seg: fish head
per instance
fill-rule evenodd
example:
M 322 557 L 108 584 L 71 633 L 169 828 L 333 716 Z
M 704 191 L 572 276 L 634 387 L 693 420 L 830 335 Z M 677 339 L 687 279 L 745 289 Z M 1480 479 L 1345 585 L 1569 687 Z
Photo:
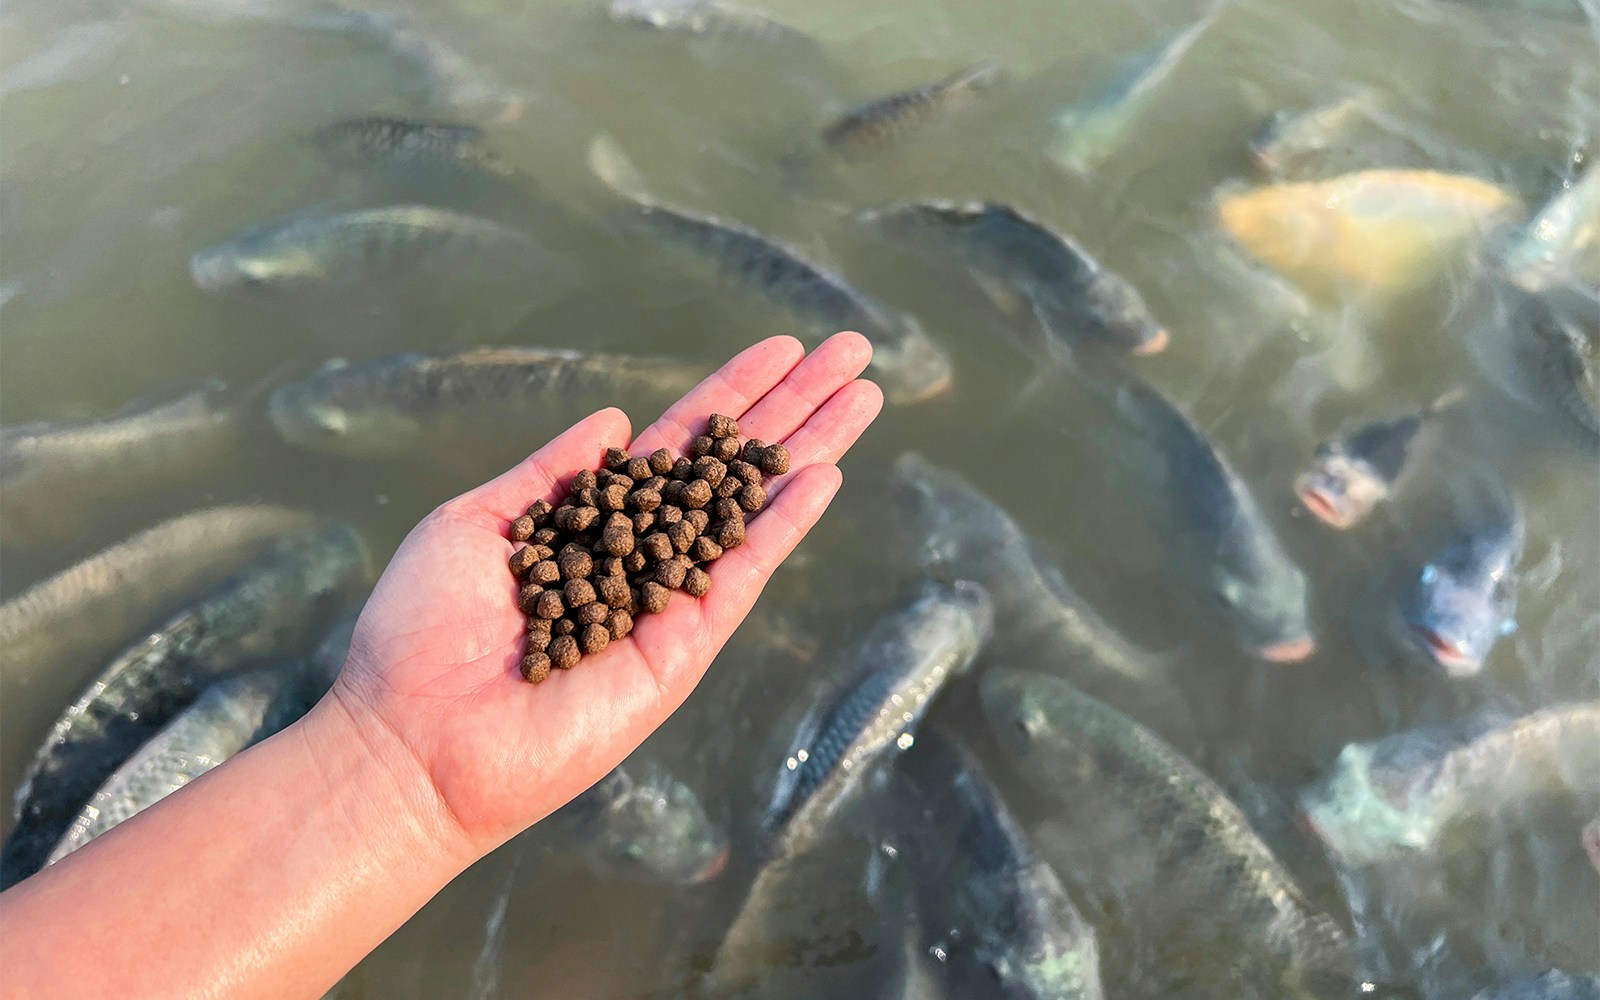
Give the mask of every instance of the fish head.
M 1134 286 L 1111 272 L 1102 270 L 1092 278 L 1092 286 L 1082 298 L 1091 319 L 1120 348 L 1134 355 L 1145 356 L 1161 353 L 1170 342 L 1170 333 L 1152 314 L 1142 296 Z
M 1419 570 L 1402 603 L 1401 619 L 1412 643 L 1453 678 L 1479 673 L 1490 650 L 1501 637 L 1515 632 L 1516 581 L 1515 564 L 1521 545 L 1509 537 L 1499 539 L 1468 535 L 1455 539 Z
M 196 251 L 190 258 L 190 274 L 197 287 L 212 294 L 259 295 L 279 294 L 300 285 L 318 280 L 322 275 L 323 267 L 310 250 L 291 241 L 280 239 L 278 230 L 263 230 L 244 234 L 231 241 Z
M 648 766 L 636 769 L 629 765 L 630 785 L 610 802 L 596 821 L 585 849 L 590 866 L 610 876 L 638 883 L 674 885 L 700 884 L 718 877 L 726 866 L 730 849 L 725 831 L 711 820 L 694 791 L 660 767 Z
M 982 581 L 991 575 L 982 568 L 984 563 L 997 562 L 1025 539 L 1008 514 L 978 488 L 956 473 L 935 465 L 916 452 L 906 452 L 893 465 L 892 485 L 898 524 L 926 570 L 958 570 Z
M 1210 598 L 1245 650 L 1272 663 L 1293 663 L 1305 659 L 1316 650 L 1308 612 L 1308 585 L 1303 572 L 1269 535 L 1245 531 L 1248 537 L 1236 538 L 1215 553 L 1206 565 Z
M 1377 505 L 1388 496 L 1388 482 L 1369 463 L 1337 446 L 1326 444 L 1319 447 L 1309 468 L 1298 477 L 1295 484 L 1296 493 L 1305 508 L 1324 523 L 1341 530 L 1350 528 L 1368 516 Z
M 948 390 L 953 381 L 953 364 L 948 354 L 926 334 L 914 318 L 902 315 L 892 324 L 896 332 L 889 338 L 869 336 L 873 341 L 873 355 L 868 371 L 884 390 L 886 399 L 894 403 L 914 403 L 937 396 Z
M 980 682 L 980 702 L 990 727 L 1003 749 L 1016 761 L 1026 761 L 1039 751 L 1054 729 L 1049 718 L 1044 678 L 1038 675 L 1002 666 L 994 666 L 985 672 Z
M 421 424 L 390 400 L 362 393 L 361 382 L 340 378 L 345 366 L 331 365 L 313 376 L 275 388 L 268 400 L 268 416 L 285 442 L 312 450 L 364 458 L 378 458 L 401 454 L 413 446 L 422 434 Z
M 1443 813 L 1431 807 L 1418 782 L 1406 780 L 1404 773 L 1384 767 L 1379 747 L 1351 743 L 1342 750 L 1328 778 L 1301 795 L 1300 821 L 1342 865 L 1366 865 L 1403 857 L 1426 849 L 1436 836 Z

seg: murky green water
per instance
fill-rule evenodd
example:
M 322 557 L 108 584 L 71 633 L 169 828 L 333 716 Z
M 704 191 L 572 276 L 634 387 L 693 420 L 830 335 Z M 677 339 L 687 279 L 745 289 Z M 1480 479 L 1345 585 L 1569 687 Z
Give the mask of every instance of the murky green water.
M 1296 793 L 1328 769 L 1342 745 L 1491 707 L 1510 712 L 1600 696 L 1600 482 L 1592 452 L 1498 393 L 1507 376 L 1468 347 L 1494 321 L 1469 273 L 1380 310 L 1308 306 L 1246 265 L 1214 228 L 1215 192 L 1260 181 L 1245 145 L 1265 117 L 1362 85 L 1384 95 L 1395 116 L 1443 136 L 1455 160 L 1538 205 L 1600 133 L 1600 31 L 1514 6 L 1398 0 L 1227 3 L 1118 150 L 1089 175 L 1066 172 L 1044 155 L 1050 109 L 1205 12 L 1195 4 L 915 0 L 876 4 L 773 2 L 768 12 L 822 40 L 820 52 L 731 41 L 713 45 L 608 23 L 601 4 L 478 2 L 369 7 L 432 45 L 433 70 L 382 30 L 325 30 L 328 10 L 300 0 L 20 3 L 0 11 L 0 422 L 84 417 L 212 377 L 263 389 L 329 359 L 492 342 L 683 356 L 711 367 L 746 343 L 788 328 L 760 303 L 688 276 L 654 245 L 615 226 L 612 200 L 584 167 L 585 147 L 601 131 L 622 141 L 659 197 L 745 221 L 838 265 L 856 284 L 916 317 L 955 361 L 954 389 L 931 402 L 888 410 L 846 463 L 847 489 L 687 705 L 646 748 L 698 789 L 746 847 L 793 727 L 844 648 L 912 574 L 881 470 L 912 448 L 980 482 L 1018 482 L 1004 502 L 1084 595 L 1139 644 L 1162 652 L 1190 717 L 1150 720 L 1229 788 L 1319 905 L 1347 921 L 1350 896 L 1291 814 Z M 1233 462 L 1310 578 L 1318 654 L 1294 668 L 1254 663 L 1174 599 L 1160 543 L 1111 469 L 1120 447 L 1109 414 L 1075 384 L 1015 348 L 1016 335 L 974 287 L 851 222 L 848 211 L 908 198 L 1003 199 L 1062 229 L 1135 284 L 1173 332 L 1172 347 L 1136 367 L 1188 411 Z M 318 308 L 207 296 L 190 281 L 188 255 L 246 227 L 300 210 L 372 203 L 374 194 L 323 165 L 307 139 L 320 124 L 370 112 L 445 117 L 482 124 L 487 143 L 563 210 L 539 235 L 565 262 L 526 317 L 502 329 L 462 323 L 449 309 Z M 711 886 L 673 891 L 599 882 L 576 862 L 519 840 L 465 875 L 360 967 L 367 996 L 672 996 L 726 927 L 751 862 Z M 1422 926 L 1448 935 L 1447 972 L 1414 974 L 1406 950 L 1429 943 L 1413 926 L 1392 960 L 1401 989 L 1461 997 L 1497 979 L 1546 970 L 1600 971 L 1600 877 L 1555 814 L 1545 836 L 1486 843 L 1477 863 L 1454 868 Z M 128 496 L 68 536 L 3 551 L 2 596 L 162 517 L 218 500 L 257 497 L 352 519 L 382 556 L 431 507 L 499 470 L 469 462 L 354 462 L 294 451 L 263 429 L 240 467 L 172 495 Z M 1389 630 L 1399 585 L 1439 535 L 1439 502 L 1471 476 L 1505 484 L 1529 519 L 1518 629 L 1477 677 L 1455 683 L 1416 667 Z M 1461 383 L 1474 403 L 1397 501 L 1355 532 L 1332 533 L 1298 508 L 1290 485 L 1313 445 L 1343 424 L 1417 406 Z M 861 163 L 786 167 L 796 146 L 848 103 L 928 81 L 988 56 L 1005 66 L 1007 85 Z M 62 706 L 20 695 L 2 704 L 7 795 L 27 753 Z M 956 685 L 934 715 L 943 726 L 985 742 L 972 688 Z M 506 892 L 502 946 L 484 951 L 488 919 Z M 565 425 L 504 428 L 529 450 Z M 1027 666 L 1071 673 L 1043 648 Z M 639 428 L 655 415 L 620 398 Z M 444 48 L 465 68 L 440 77 Z

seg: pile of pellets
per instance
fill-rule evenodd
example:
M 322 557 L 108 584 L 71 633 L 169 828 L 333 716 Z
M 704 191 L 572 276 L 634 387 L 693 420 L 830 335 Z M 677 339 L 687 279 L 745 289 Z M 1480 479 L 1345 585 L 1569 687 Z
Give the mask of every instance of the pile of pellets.
M 613 447 L 606 452 L 603 471 L 581 470 L 572 477 L 568 495 L 557 507 L 538 499 L 510 525 L 509 539 L 520 544 L 508 564 L 521 585 L 516 601 L 528 618 L 528 649 L 520 668 L 527 681 L 541 683 L 553 669 L 572 669 L 585 654 L 597 654 L 632 631 L 636 615 L 663 612 L 674 589 L 702 598 L 712 586 L 707 568 L 728 549 L 744 543 L 747 519 L 767 504 L 765 478 L 788 472 L 790 457 L 786 447 L 753 439 L 740 444 L 738 423 L 728 416 L 711 415 L 706 432 L 691 443 L 692 457 L 673 456 L 665 447 L 643 458 Z

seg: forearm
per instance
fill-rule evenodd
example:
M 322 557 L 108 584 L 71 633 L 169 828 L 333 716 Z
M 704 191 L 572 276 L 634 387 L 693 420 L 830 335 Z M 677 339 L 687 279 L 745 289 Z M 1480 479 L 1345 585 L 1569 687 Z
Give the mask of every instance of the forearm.
M 385 733 L 363 728 L 336 697 L 328 697 L 304 719 L 0 897 L 0 961 L 11 1000 L 48 997 L 317 997 L 472 861 L 477 854 L 415 764 L 384 742 Z

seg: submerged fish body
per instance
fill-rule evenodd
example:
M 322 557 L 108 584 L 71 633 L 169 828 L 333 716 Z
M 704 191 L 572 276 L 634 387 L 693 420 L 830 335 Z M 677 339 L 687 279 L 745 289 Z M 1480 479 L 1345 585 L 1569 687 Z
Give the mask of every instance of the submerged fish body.
M 926 571 L 936 576 L 959 572 L 985 588 L 993 600 L 997 635 L 1023 647 L 1046 649 L 1073 665 L 1074 676 L 1119 681 L 1147 688 L 1156 678 L 1152 656 L 1132 645 L 1071 588 L 1065 578 L 1003 508 L 958 474 L 931 464 L 915 452 L 897 458 L 893 468 L 896 508 Z
M 1272 175 L 1295 180 L 1314 180 L 1369 168 L 1418 169 L 1436 165 L 1447 144 L 1431 136 L 1424 136 L 1414 124 L 1390 118 L 1374 92 L 1362 89 L 1298 112 L 1281 111 L 1272 115 L 1250 142 L 1250 152 L 1259 168 Z
M 113 773 L 82 808 L 61 841 L 55 846 L 46 863 L 54 863 L 260 740 L 271 735 L 306 712 L 327 685 L 312 683 L 301 665 L 291 664 L 275 669 L 255 671 L 220 680 L 174 718 Z
M 1115 389 L 1117 413 L 1131 425 L 1143 446 L 1128 460 L 1136 476 L 1143 480 L 1157 511 L 1152 522 L 1166 534 L 1167 550 L 1183 579 L 1197 580 L 1203 593 L 1197 603 L 1219 617 L 1246 651 L 1273 662 L 1296 662 L 1313 653 L 1315 644 L 1308 618 L 1307 582 L 1303 572 L 1287 553 L 1248 488 L 1213 445 L 1182 411 L 1151 387 L 1130 379 Z
M 508 177 L 511 171 L 483 146 L 483 130 L 475 125 L 450 122 L 436 122 L 384 116 L 370 116 L 338 120 L 320 128 L 313 135 L 313 143 L 322 155 L 337 167 L 394 176 L 413 181 L 461 182 L 488 176 Z
M 657 30 L 696 36 L 776 43 L 818 44 L 814 39 L 758 10 L 716 0 L 613 0 L 608 6 L 608 16 L 615 23 L 647 27 Z
M 931 245 L 971 269 L 986 287 L 1000 287 L 1003 296 L 1025 302 L 1042 328 L 1052 349 L 1068 355 L 1089 343 L 1140 355 L 1159 353 L 1168 344 L 1169 334 L 1151 313 L 1142 296 L 1129 281 L 1106 269 L 1071 239 L 1002 202 L 904 202 L 865 214 L 865 218 L 901 238 Z
M 559 812 L 560 822 L 570 829 L 589 867 L 602 876 L 652 884 L 687 885 L 703 883 L 720 876 L 729 857 L 727 833 L 710 819 L 695 792 L 660 765 L 623 763 Z
M 243 437 L 238 395 L 221 382 L 214 380 L 180 393 L 137 401 L 110 415 L 69 423 L 39 422 L 0 428 L 0 539 L 7 544 L 36 544 L 80 527 L 84 516 L 103 503 L 123 502 L 191 481 L 199 472 L 226 459 Z
M 899 772 L 910 776 L 917 793 L 908 810 L 906 836 L 916 853 L 909 860 L 919 892 L 918 909 L 924 936 L 940 943 L 953 996 L 983 996 L 992 988 L 1009 1000 L 1100 1000 L 1099 946 L 1093 929 L 1078 911 L 1054 870 L 1040 857 L 971 754 L 938 738 L 925 737 L 897 763 Z
M 1315 516 L 1336 529 L 1347 529 L 1360 522 L 1387 497 L 1404 471 L 1419 433 L 1458 397 L 1452 392 L 1417 412 L 1364 423 L 1318 445 L 1311 466 L 1296 479 L 1296 491 L 1305 507 Z
M 1474 995 L 1472 1000 L 1600 1000 L 1600 979 L 1592 975 L 1570 975 L 1560 971 L 1553 970 L 1536 977 L 1486 989 Z
M 427 205 L 395 205 L 327 215 L 308 215 L 250 230 L 225 243 L 197 251 L 190 259 L 190 273 L 196 285 L 207 292 L 285 296 L 336 293 L 384 276 L 414 276 L 452 261 L 466 260 L 481 265 L 487 260 L 498 259 L 506 270 L 525 273 L 529 256 L 543 256 L 527 233 L 481 218 Z M 479 267 L 467 268 L 478 278 Z
M 873 343 L 874 351 L 869 371 L 892 401 L 912 402 L 945 392 L 952 380 L 951 360 L 911 316 L 892 309 L 851 285 L 843 276 L 808 259 L 797 250 L 740 223 L 657 203 L 642 192 L 642 184 L 619 148 L 603 135 L 590 146 L 590 166 L 601 179 L 632 202 L 642 225 L 652 238 L 708 269 L 714 277 L 784 309 L 818 337 L 844 330 L 859 331 Z
M 1568 284 L 1578 285 L 1593 295 L 1600 295 L 1600 169 L 1591 167 L 1584 176 L 1548 203 L 1507 243 L 1500 256 L 1501 267 L 1511 281 L 1526 291 L 1537 293 Z
M 929 119 L 969 101 L 984 89 L 992 86 L 1001 76 L 1000 66 L 995 60 L 986 60 L 933 82 L 863 103 L 845 112 L 824 128 L 821 133 L 823 143 L 829 150 L 847 158 L 858 158 L 925 125 Z
M 1291 876 L 1249 824 L 1245 816 L 1216 783 L 1154 733 L 1057 677 L 993 667 L 981 680 L 983 713 L 1005 753 L 1030 785 L 1070 815 L 1090 816 L 1099 809 L 1125 816 L 1130 837 L 1118 849 L 1149 858 L 1149 905 L 1160 909 L 1171 924 L 1151 933 L 1212 936 L 1238 950 L 1234 955 L 1212 955 L 1237 970 L 1254 964 L 1253 979 L 1265 975 L 1291 994 L 1300 995 L 1311 978 L 1346 976 L 1347 944 L 1343 932 L 1328 917 L 1313 910 Z
M 384 356 L 354 363 L 336 363 L 274 391 L 267 406 L 272 423 L 286 441 L 304 448 L 352 457 L 379 458 L 407 454 L 420 445 L 453 446 L 495 434 L 507 425 L 524 426 L 543 415 L 550 434 L 607 401 L 643 400 L 663 407 L 694 386 L 705 373 L 699 367 L 671 358 L 598 354 L 529 347 L 483 347 L 442 355 L 411 353 Z
M 1516 589 L 1516 566 L 1522 554 L 1524 526 L 1521 510 L 1514 505 L 1509 509 L 1492 513 L 1453 538 L 1425 563 L 1401 601 L 1400 616 L 1413 644 L 1454 678 L 1477 674 L 1498 639 L 1515 631 Z
M 1384 299 L 1405 292 L 1433 276 L 1515 208 L 1515 197 L 1500 187 L 1472 177 L 1430 171 L 1374 169 L 1321 181 L 1275 184 L 1222 197 L 1218 207 L 1220 224 L 1230 237 L 1254 258 L 1318 298 L 1333 299 L 1345 294 Z
M 1124 142 L 1136 122 L 1154 103 L 1166 82 L 1216 17 L 1215 9 L 1199 22 L 1171 36 L 1160 44 L 1129 58 L 1102 83 L 1059 113 L 1051 126 L 1053 133 L 1048 152 L 1054 161 L 1074 171 L 1085 173 L 1096 167 Z
M 1512 720 L 1470 720 L 1466 726 L 1395 734 L 1372 743 L 1346 745 L 1328 777 L 1301 796 L 1303 816 L 1330 853 L 1343 865 L 1366 866 L 1446 849 L 1440 838 L 1449 827 L 1501 809 L 1516 809 L 1516 802 L 1555 794 L 1577 796 L 1579 810 L 1600 808 L 1600 787 L 1593 779 L 1600 771 L 1600 701 L 1552 706 Z
M 77 811 L 107 776 L 159 727 L 190 702 L 208 681 L 262 657 L 293 656 L 316 639 L 329 616 L 366 583 L 370 571 L 368 551 L 353 527 L 339 524 L 287 536 L 256 561 L 193 605 L 150 630 L 149 634 L 114 658 L 57 721 L 36 754 L 17 797 L 17 823 L 0 854 L 0 880 L 9 886 L 37 870 L 70 824 Z

